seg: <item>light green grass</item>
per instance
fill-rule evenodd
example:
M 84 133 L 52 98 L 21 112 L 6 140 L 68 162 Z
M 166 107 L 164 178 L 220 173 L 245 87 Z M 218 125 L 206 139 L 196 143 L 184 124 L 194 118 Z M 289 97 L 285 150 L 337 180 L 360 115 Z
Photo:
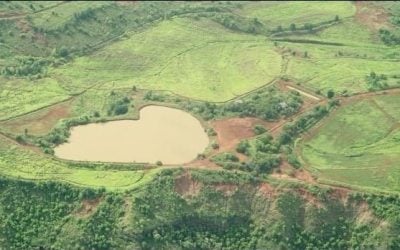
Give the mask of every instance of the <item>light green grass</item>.
M 287 27 L 292 23 L 294 23 L 299 26 L 305 23 L 316 23 L 324 21 L 333 20 L 337 14 L 340 18 L 345 18 L 354 15 L 355 11 L 355 6 L 350 2 L 329 1 L 321 2 L 323 1 L 315 2 L 296 1 L 292 2 L 288 1 L 286 2 L 259 2 L 246 4 L 240 14 L 250 17 L 255 17 L 260 19 L 267 25 L 273 27 L 280 25 Z
M 129 171 L 107 170 L 99 170 L 73 167 L 66 162 L 51 158 L 20 147 L 10 142 L 2 137 L 0 137 L 0 174 L 11 177 L 33 180 L 56 180 L 65 182 L 80 186 L 95 187 L 95 188 L 104 187 L 111 190 L 119 190 L 136 188 L 150 180 L 159 170 L 158 169 Z
M 378 96 L 374 98 L 374 99 L 378 105 L 384 109 L 385 111 L 386 112 L 396 120 L 400 122 L 400 97 L 398 96 Z
M 52 72 L 53 75 L 61 78 L 70 86 L 82 87 L 97 82 L 108 83 L 103 87 L 130 87 L 135 85 L 141 88 L 169 90 L 182 95 L 198 99 L 213 101 L 224 101 L 263 85 L 269 82 L 280 74 L 281 60 L 280 55 L 274 51 L 272 43 L 260 37 L 233 33 L 212 22 L 206 21 L 193 21 L 189 19 L 175 19 L 171 21 L 166 21 L 144 32 L 133 35 L 127 39 L 113 44 L 89 56 L 76 59 L 74 62 Z
M 289 63 L 287 74 L 302 84 L 311 88 L 323 90 L 333 89 L 336 91 L 340 91 L 347 90 L 354 93 L 359 92 L 366 92 L 368 89 L 365 78 L 372 70 L 378 74 L 392 75 L 399 73 L 400 66 L 400 62 L 396 62 L 387 60 L 372 60 L 357 58 L 339 58 L 315 59 L 293 58 Z M 392 85 L 397 85 L 394 81 Z
M 400 190 L 400 171 L 398 170 L 400 166 L 400 110 L 398 107 L 398 96 L 379 96 L 376 103 L 372 100 L 366 100 L 358 102 L 342 108 L 330 118 L 326 122 L 317 132 L 315 136 L 301 144 L 303 158 L 310 167 L 317 169 L 322 179 L 330 181 L 334 181 L 354 185 L 392 190 Z
M 107 4 L 110 4 L 110 2 L 98 1 L 92 1 L 88 2 L 82 1 L 75 2 L 71 2 L 67 4 L 62 4 L 54 8 L 40 12 L 36 14 L 32 14 L 32 21 L 34 26 L 48 30 L 56 29 L 63 26 L 66 22 L 74 18 L 74 14 L 79 13 L 88 9 L 89 8 L 95 8 L 100 7 Z
M 31 81 L 20 79 L 9 80 L 2 78 L 4 79 L 0 79 L 1 83 L 0 90 L 0 118 L 1 120 L 24 114 L 45 106 L 46 106 L 65 100 L 70 97 L 66 91 L 58 85 L 57 81 L 49 78 Z

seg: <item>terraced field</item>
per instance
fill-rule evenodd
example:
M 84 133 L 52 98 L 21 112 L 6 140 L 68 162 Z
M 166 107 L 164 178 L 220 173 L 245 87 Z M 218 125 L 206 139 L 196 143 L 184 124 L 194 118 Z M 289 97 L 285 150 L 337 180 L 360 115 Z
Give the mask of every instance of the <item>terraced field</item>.
M 303 158 L 309 167 L 316 170 L 322 181 L 337 182 L 356 186 L 398 191 L 400 182 L 399 167 L 400 153 L 399 140 L 400 130 L 399 95 L 382 95 L 351 103 L 342 108 L 325 121 L 322 126 L 311 132 L 314 136 L 309 136 L 301 144 Z

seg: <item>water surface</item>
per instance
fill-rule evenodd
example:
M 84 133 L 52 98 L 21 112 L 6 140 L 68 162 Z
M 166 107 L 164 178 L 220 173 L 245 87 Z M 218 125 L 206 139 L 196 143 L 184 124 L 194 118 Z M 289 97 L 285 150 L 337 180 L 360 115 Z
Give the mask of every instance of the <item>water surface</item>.
M 178 164 L 188 162 L 192 160 L 207 147 L 209 141 L 208 137 L 200 123 L 196 118 L 188 113 L 181 110 L 159 106 L 147 106 L 140 110 L 140 120 L 130 120 L 112 121 L 104 123 L 96 123 L 73 127 L 71 130 L 71 135 L 67 143 L 62 144 L 55 148 L 55 155 L 60 158 L 72 160 L 91 161 L 118 162 L 130 162 L 153 163 L 157 161 L 161 161 L 165 164 Z

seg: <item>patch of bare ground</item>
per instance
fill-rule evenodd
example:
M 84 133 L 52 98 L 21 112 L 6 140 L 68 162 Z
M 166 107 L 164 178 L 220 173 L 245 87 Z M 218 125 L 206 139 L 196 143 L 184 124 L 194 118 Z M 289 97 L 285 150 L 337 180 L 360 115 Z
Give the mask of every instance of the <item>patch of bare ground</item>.
M 279 122 L 269 122 L 256 118 L 249 117 L 243 118 L 236 117 L 234 118 L 229 118 L 213 121 L 212 120 L 211 125 L 217 133 L 217 139 L 219 146 L 218 152 L 234 151 L 237 145 L 241 140 L 250 138 L 255 136 L 253 129 L 255 125 L 259 124 L 263 126 L 268 129 L 273 127 Z
M 289 164 L 286 160 L 282 160 L 282 162 L 279 167 L 275 172 L 270 175 L 273 177 L 279 179 L 298 180 L 309 183 L 315 184 L 317 183 L 315 179 L 311 174 L 311 173 L 304 169 L 296 169 Z
M 368 203 L 364 201 L 360 202 L 362 203 L 357 204 L 356 203 L 354 208 L 357 214 L 356 218 L 357 218 L 358 223 L 362 224 L 377 223 L 378 223 L 378 221 L 376 217 L 374 215 L 369 207 Z
M 262 195 L 263 197 L 268 198 L 272 198 L 276 197 L 277 193 L 276 189 L 274 187 L 267 183 L 263 182 L 258 187 L 258 193 Z
M 337 187 L 334 187 L 330 193 L 330 196 L 336 199 L 341 201 L 343 204 L 347 204 L 347 203 L 349 199 L 349 194 L 351 191 L 349 189 Z
M 220 169 L 222 168 L 215 163 L 208 159 L 196 159 L 184 165 L 187 167 L 194 168 L 214 169 Z
M 193 180 L 191 176 L 190 171 L 185 171 L 185 173 L 175 179 L 175 191 L 183 197 L 188 198 L 197 196 L 200 191 L 202 187 L 202 185 L 200 182 Z
M 60 119 L 66 118 L 70 116 L 71 112 L 70 106 L 71 102 L 70 101 L 58 104 L 42 110 L 14 119 L 0 123 L 2 127 L 8 130 L 13 133 L 19 134 L 24 133 L 25 129 L 28 129 L 28 134 L 40 135 L 48 133 L 56 124 Z
M 234 184 L 224 184 L 220 183 L 222 184 L 215 184 L 214 186 L 215 190 L 222 192 L 225 196 L 231 196 L 238 190 L 238 186 Z
M 80 208 L 76 211 L 75 215 L 78 217 L 87 217 L 91 215 L 96 211 L 97 207 L 101 201 L 101 198 L 97 198 L 95 199 L 87 199 L 83 200 Z
M 312 204 L 314 206 L 318 208 L 320 208 L 324 207 L 323 203 L 321 203 L 321 202 L 315 195 L 311 193 L 307 190 L 303 188 L 298 188 L 300 189 L 296 189 L 296 191 L 308 204 Z
M 381 28 L 386 28 L 390 26 L 388 19 L 389 19 L 389 15 L 384 9 L 384 8 L 377 6 L 372 2 L 368 1 L 355 1 L 355 5 L 356 9 L 355 19 L 361 24 L 364 25 L 373 31 L 377 31 Z

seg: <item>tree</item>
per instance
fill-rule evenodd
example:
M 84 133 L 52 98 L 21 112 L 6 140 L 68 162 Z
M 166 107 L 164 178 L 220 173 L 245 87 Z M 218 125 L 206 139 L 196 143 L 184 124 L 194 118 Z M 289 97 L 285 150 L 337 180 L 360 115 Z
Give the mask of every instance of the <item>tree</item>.
M 291 31 L 295 31 L 296 30 L 296 26 L 293 22 L 291 25 L 290 23 L 290 29 Z
M 241 140 L 243 141 L 239 141 L 241 142 L 237 145 L 236 150 L 239 153 L 246 154 L 248 153 L 248 149 L 250 146 L 249 142 L 246 140 Z
M 337 22 L 338 20 L 339 22 L 339 17 L 340 16 L 336 15 L 334 20 Z
M 332 89 L 331 89 L 327 91 L 327 97 L 330 99 L 334 97 L 335 93 Z

